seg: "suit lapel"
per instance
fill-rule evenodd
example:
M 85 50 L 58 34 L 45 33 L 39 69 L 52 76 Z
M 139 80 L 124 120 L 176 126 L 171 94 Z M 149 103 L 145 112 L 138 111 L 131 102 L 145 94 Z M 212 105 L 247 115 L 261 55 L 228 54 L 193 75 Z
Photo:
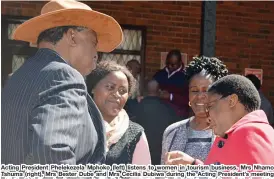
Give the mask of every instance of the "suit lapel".
M 89 112 L 90 115 L 94 125 L 97 132 L 98 137 L 98 141 L 95 149 L 94 152 L 95 155 L 92 156 L 102 156 L 101 163 L 104 163 L 106 154 L 105 149 L 105 129 L 103 123 L 103 118 L 92 98 L 91 98 L 89 94 L 87 94 L 87 100 Z M 92 157 L 90 163 L 94 163 L 95 158 Z
M 88 110 L 92 120 L 93 120 L 94 125 L 96 128 L 97 131 L 100 127 L 101 125 L 102 127 L 102 122 L 103 118 L 92 98 L 91 98 L 89 94 L 87 96 Z

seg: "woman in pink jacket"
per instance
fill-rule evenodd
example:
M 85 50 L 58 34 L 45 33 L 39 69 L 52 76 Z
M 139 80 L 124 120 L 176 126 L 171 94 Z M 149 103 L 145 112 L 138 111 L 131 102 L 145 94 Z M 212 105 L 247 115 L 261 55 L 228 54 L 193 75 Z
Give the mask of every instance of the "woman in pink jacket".
M 211 120 L 211 126 L 215 134 L 218 136 L 215 141 L 204 164 L 220 164 L 231 165 L 250 164 L 248 165 L 257 164 L 274 164 L 274 129 L 269 124 L 266 115 L 262 110 L 258 110 L 260 106 L 260 97 L 254 85 L 245 77 L 238 75 L 228 75 L 215 82 L 208 90 L 208 97 L 209 101 L 206 110 Z M 166 164 L 172 165 L 185 164 L 202 164 L 204 163 L 180 151 L 168 152 L 166 156 Z

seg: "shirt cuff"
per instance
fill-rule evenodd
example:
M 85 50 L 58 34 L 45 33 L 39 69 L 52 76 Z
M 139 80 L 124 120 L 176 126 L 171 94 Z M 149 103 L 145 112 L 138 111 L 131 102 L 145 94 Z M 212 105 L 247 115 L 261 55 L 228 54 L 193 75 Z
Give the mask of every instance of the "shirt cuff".
M 173 95 L 174 94 L 170 93 L 170 101 L 174 100 L 173 99 Z

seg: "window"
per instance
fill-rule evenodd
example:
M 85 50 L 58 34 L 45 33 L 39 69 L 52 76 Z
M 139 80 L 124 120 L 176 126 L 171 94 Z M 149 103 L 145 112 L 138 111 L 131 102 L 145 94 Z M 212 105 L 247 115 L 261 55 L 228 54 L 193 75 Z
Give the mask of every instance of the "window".
M 38 49 L 34 47 L 30 47 L 29 43 L 20 41 L 12 40 L 12 35 L 17 26 L 29 18 L 22 17 L 4 16 L 3 14 L 2 19 L 2 66 L 2 87 L 9 74 L 14 72 L 26 61 L 28 57 L 34 54 Z M 99 60 L 114 60 L 121 65 L 125 65 L 129 60 L 134 59 L 138 60 L 140 62 L 142 71 L 140 75 L 140 85 L 141 93 L 143 87 L 144 79 L 145 73 L 144 75 L 145 67 L 144 69 L 145 57 L 145 36 L 146 31 L 145 27 L 128 25 L 122 25 L 124 36 L 123 42 L 113 52 L 109 53 L 99 53 Z
M 17 69 L 21 68 L 20 67 L 25 61 L 27 57 L 28 56 L 13 55 L 12 60 L 12 73 L 14 73 Z
M 122 25 L 123 30 L 124 38 L 122 42 L 119 47 L 116 48 L 113 52 L 109 53 L 99 53 L 99 60 L 113 60 L 122 65 L 126 65 L 126 63 L 130 60 L 134 59 L 138 61 L 141 65 L 141 72 L 139 80 L 140 86 L 140 91 L 142 94 L 144 86 L 145 79 L 144 81 L 145 73 L 145 44 L 146 28 L 142 26 Z
M 2 73 L 1 71 L 2 79 L 2 88 L 5 83 L 8 77 L 8 75 L 14 72 L 24 63 L 27 58 L 35 53 L 37 49 L 29 46 L 29 43 L 20 41 L 12 40 L 12 35 L 17 26 L 21 24 L 23 22 L 29 18 L 18 17 L 8 16 L 2 15 L 2 21 L 1 23 L 2 27 L 2 31 L 1 35 L 2 39 L 2 44 L 1 48 L 2 52 L 1 60 L 2 66 Z
M 19 23 L 17 24 L 7 24 L 8 26 L 8 39 L 11 40 L 12 40 L 12 36 L 15 30 L 20 24 Z

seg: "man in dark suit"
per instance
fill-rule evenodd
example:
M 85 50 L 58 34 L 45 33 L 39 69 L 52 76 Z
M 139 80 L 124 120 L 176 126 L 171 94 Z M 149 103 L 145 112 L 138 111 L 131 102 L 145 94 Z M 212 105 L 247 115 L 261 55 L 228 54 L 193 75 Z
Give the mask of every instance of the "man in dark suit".
M 164 132 L 167 127 L 171 124 L 181 119 L 176 115 L 176 111 L 167 103 L 166 103 L 159 98 L 159 85 L 157 81 L 153 80 L 148 83 L 147 88 L 147 95 L 136 107 L 133 113 L 135 117 L 134 120 L 142 126 L 145 130 L 146 135 L 148 140 L 151 156 L 153 166 L 154 165 L 160 165 L 161 158 L 162 138 Z
M 105 156 L 105 134 L 100 112 L 87 92 L 84 77 L 88 74 L 96 67 L 97 51 L 107 52 L 111 51 L 119 45 L 122 39 L 122 33 L 121 28 L 117 22 L 111 17 L 92 10 L 89 6 L 74 0 L 58 0 L 49 2 L 42 8 L 41 15 L 29 20 L 18 27 L 14 33 L 14 39 L 25 41 L 38 45 L 38 50 L 36 54 L 25 62 L 11 77 L 4 88 L 2 94 L 2 133 L 1 160 L 2 164 L 75 164 L 100 163 L 104 162 Z
M 268 120 L 270 125 L 274 127 L 274 121 L 273 110 L 272 106 L 270 102 L 262 92 L 261 89 L 261 83 L 260 79 L 255 75 L 253 74 L 250 74 L 246 75 L 246 79 L 247 77 L 254 85 L 258 91 L 261 99 L 261 102 L 260 109 L 264 111 L 267 116 Z

